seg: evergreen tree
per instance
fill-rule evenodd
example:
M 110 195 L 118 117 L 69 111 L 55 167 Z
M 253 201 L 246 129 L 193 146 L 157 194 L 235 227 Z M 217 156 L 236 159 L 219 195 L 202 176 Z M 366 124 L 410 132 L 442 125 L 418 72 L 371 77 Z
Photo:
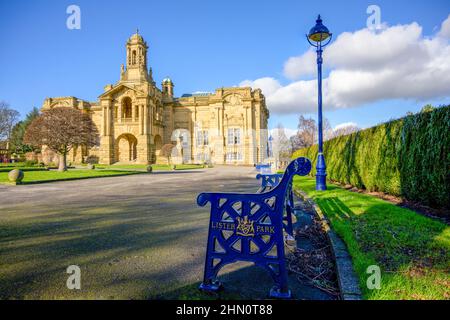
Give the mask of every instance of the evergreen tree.
M 29 125 L 39 114 L 39 109 L 35 107 L 26 115 L 24 120 L 17 123 L 13 128 L 11 133 L 10 142 L 10 147 L 13 152 L 21 154 L 35 150 L 33 147 L 23 143 L 23 138 L 26 130 Z

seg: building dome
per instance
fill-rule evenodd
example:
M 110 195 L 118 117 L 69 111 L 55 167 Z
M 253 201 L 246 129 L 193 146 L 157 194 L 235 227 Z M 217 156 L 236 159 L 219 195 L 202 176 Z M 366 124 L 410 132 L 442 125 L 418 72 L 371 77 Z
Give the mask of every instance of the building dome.
M 138 30 L 136 30 L 136 33 L 132 35 L 129 39 L 129 42 L 144 42 L 144 40 L 142 36 L 138 33 Z
M 163 79 L 162 83 L 165 84 L 173 84 L 172 80 L 168 77 L 167 77 Z

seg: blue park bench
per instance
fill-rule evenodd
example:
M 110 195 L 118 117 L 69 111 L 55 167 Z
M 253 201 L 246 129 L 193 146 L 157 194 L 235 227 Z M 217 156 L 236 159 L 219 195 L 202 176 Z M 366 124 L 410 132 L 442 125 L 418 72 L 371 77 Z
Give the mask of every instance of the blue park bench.
M 209 201 L 211 206 L 206 257 L 205 261 L 204 278 L 200 288 L 205 291 L 217 291 L 222 287 L 217 278 L 218 273 L 225 265 L 240 261 L 248 261 L 268 271 L 276 285 L 270 291 L 270 298 L 291 298 L 291 293 L 288 287 L 283 230 L 287 228 L 284 222 L 284 213 L 288 203 L 292 206 L 292 180 L 294 175 L 307 175 L 311 169 L 311 164 L 310 160 L 300 157 L 291 162 L 282 176 L 264 175 L 259 176 L 262 181 L 260 192 L 252 194 L 226 193 L 201 193 L 197 199 L 198 206 L 205 206 Z
M 292 220 L 294 208 L 294 203 L 292 185 L 292 179 L 288 184 L 288 186 L 285 198 L 285 210 L 283 213 L 283 227 L 287 234 L 286 240 L 288 243 L 295 241 L 293 230 L 293 222 Z M 257 192 L 258 193 L 266 192 L 271 190 L 277 186 L 282 179 L 283 174 L 265 174 L 259 173 L 256 177 L 257 180 L 261 180 L 261 185 Z
M 272 171 L 271 170 L 271 165 L 269 164 L 256 164 L 255 166 L 256 170 L 260 173 L 264 173 Z

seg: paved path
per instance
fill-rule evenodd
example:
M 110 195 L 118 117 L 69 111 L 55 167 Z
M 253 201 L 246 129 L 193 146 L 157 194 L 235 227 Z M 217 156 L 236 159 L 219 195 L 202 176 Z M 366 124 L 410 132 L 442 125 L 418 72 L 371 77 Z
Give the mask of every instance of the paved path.
M 197 293 L 196 289 L 202 277 L 209 212 L 209 207 L 198 207 L 195 200 L 198 193 L 204 191 L 254 192 L 258 188 L 254 168 L 221 166 L 210 169 L 169 172 L 157 172 L 150 174 L 103 178 L 19 186 L 0 186 L 0 298 L 73 298 L 108 299 L 188 298 Z M 271 284 L 269 277 L 258 269 L 241 265 L 234 265 L 223 272 L 230 291 L 248 298 L 264 298 Z M 70 265 L 79 265 L 82 273 L 81 290 L 68 290 L 66 286 L 66 268 Z M 295 288 L 297 298 L 308 298 L 300 286 Z

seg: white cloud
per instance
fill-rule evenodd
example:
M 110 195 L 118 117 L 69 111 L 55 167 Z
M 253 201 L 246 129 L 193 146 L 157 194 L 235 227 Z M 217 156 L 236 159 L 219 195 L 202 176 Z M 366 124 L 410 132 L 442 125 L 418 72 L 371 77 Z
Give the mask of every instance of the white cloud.
M 386 99 L 404 99 L 425 100 L 431 98 L 446 97 L 450 96 L 450 46 L 447 37 L 450 33 L 450 16 L 443 22 L 440 30 L 435 37 L 428 38 L 423 36 L 421 26 L 416 23 L 386 27 L 381 32 L 373 32 L 366 29 L 343 33 L 324 50 L 324 62 L 330 71 L 327 77 L 323 79 L 324 110 L 353 107 Z M 299 79 L 284 86 L 276 78 L 266 77 L 252 81 L 248 80 L 242 83 L 261 88 L 266 96 L 269 109 L 275 113 L 289 113 L 314 112 L 317 107 L 317 80 L 303 80 L 298 78 L 315 72 L 316 65 L 313 51 L 309 50 L 301 56 L 289 58 L 284 66 L 284 75 L 291 79 Z
M 334 127 L 333 130 L 335 131 L 349 127 L 357 127 L 357 124 L 354 122 L 344 122 L 346 123 L 342 123 Z
M 316 60 L 316 53 L 311 49 L 304 54 L 300 56 L 295 57 L 291 57 L 285 62 L 284 67 L 284 74 L 287 78 L 292 79 L 296 79 L 302 76 L 307 75 L 313 75 L 317 71 Z
M 281 88 L 281 86 L 279 82 L 273 78 L 269 77 L 265 77 L 253 81 L 251 80 L 245 80 L 240 83 L 239 86 L 243 87 L 248 86 L 254 88 L 259 88 L 263 91 L 266 96 L 269 96 L 274 93 L 279 89 Z
M 441 28 L 438 34 L 438 36 L 440 36 L 444 38 L 450 39 L 450 13 L 446 20 L 442 23 Z
M 287 138 L 289 138 L 297 134 L 297 129 L 287 128 L 283 128 L 285 132 Z M 269 130 L 269 136 L 276 137 L 278 134 L 278 128 L 274 128 Z

